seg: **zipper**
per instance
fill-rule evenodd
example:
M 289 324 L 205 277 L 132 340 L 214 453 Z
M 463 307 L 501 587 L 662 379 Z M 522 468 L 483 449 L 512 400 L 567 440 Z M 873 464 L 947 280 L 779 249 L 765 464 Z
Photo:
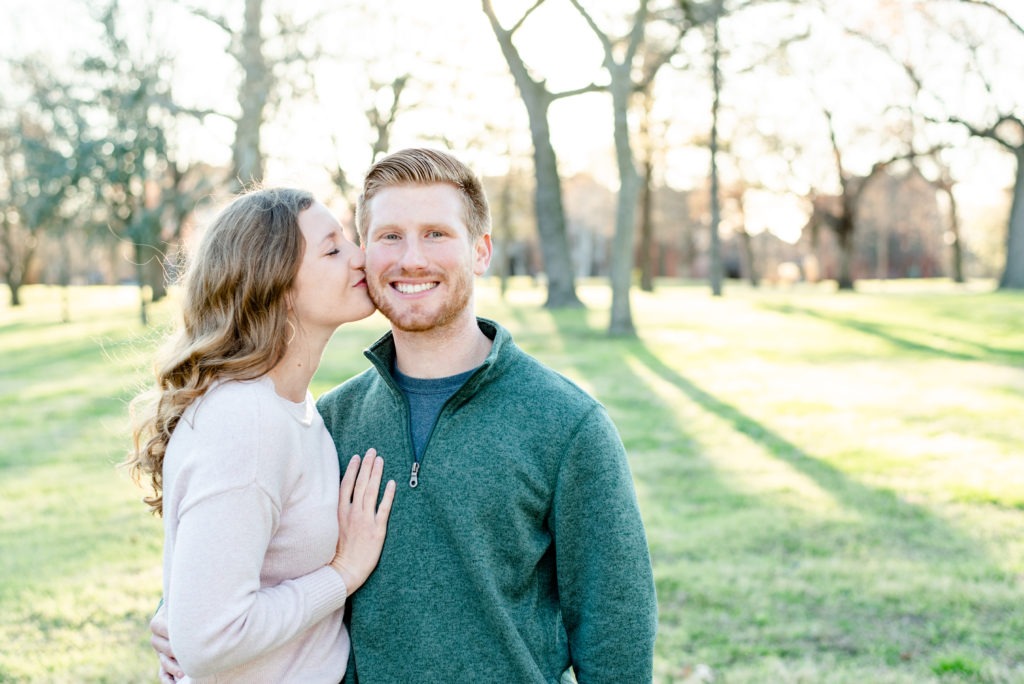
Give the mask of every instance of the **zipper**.
M 418 485 L 419 479 L 420 461 L 415 455 L 415 447 L 412 443 L 411 416 L 411 411 L 408 400 L 391 375 L 390 371 L 375 353 L 372 347 L 363 353 L 377 369 L 384 380 L 400 398 L 406 412 L 408 426 L 407 431 L 413 456 L 413 461 L 410 473 L 409 487 L 415 489 Z M 455 393 L 446 400 L 438 414 L 424 445 L 423 454 L 425 455 L 428 449 L 435 430 L 445 410 L 456 396 L 460 395 L 466 386 L 481 370 L 492 364 L 486 359 Z

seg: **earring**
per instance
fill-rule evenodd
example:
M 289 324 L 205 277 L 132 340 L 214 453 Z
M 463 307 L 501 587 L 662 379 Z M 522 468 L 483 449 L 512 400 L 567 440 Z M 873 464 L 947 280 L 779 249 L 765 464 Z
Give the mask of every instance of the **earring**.
M 297 331 L 296 327 L 291 321 L 291 320 L 286 318 L 286 324 L 290 327 L 291 333 L 289 337 L 286 341 L 286 345 L 290 345 L 295 338 Z

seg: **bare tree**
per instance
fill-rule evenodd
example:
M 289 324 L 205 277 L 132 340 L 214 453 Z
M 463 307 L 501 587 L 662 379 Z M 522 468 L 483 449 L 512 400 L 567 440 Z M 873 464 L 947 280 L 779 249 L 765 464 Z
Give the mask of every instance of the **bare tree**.
M 1001 90 L 995 86 L 979 56 L 979 49 L 991 43 L 988 36 L 962 36 L 953 38 L 966 52 L 970 65 L 969 73 L 980 83 L 990 106 L 987 120 L 981 123 L 977 117 L 964 117 L 956 113 L 957 108 L 943 100 L 923 69 L 897 54 L 893 46 L 866 34 L 851 31 L 891 57 L 904 71 L 916 90 L 919 100 L 925 94 L 928 100 L 938 103 L 943 112 L 923 115 L 924 119 L 933 124 L 953 124 L 959 126 L 973 137 L 995 143 L 1013 156 L 1015 169 L 1010 213 L 1006 233 L 1006 253 L 1004 269 L 999 280 L 999 289 L 1024 289 L 1024 121 L 1013 107 L 1001 109 L 995 104 L 1006 99 L 998 95 L 1009 92 L 1010 85 Z M 935 0 L 979 8 L 996 14 L 1010 27 L 1011 31 L 1024 39 L 1024 25 L 1015 20 L 1007 10 L 987 0 Z M 954 255 L 959 247 L 958 242 L 954 248 Z M 943 190 L 941 177 L 938 186 Z M 951 198 L 951 191 L 944 190 Z
M 67 263 L 70 255 L 64 238 L 79 226 L 69 200 L 79 200 L 82 192 L 79 186 L 92 172 L 98 146 L 93 142 L 80 140 L 86 124 L 84 115 L 67 95 L 67 86 L 55 77 L 53 68 L 40 57 L 27 57 L 16 66 L 15 76 L 26 89 L 29 100 L 0 123 L 0 193 L 4 206 L 0 220 L 0 251 L 4 279 L 9 286 L 12 307 L 20 304 L 19 290 L 33 270 L 33 263 L 40 247 L 49 239 L 58 246 L 60 261 L 58 275 L 62 285 L 67 285 L 70 279 Z M 70 316 L 65 306 L 64 320 Z
M 922 151 L 911 149 L 874 163 L 867 175 L 858 175 L 849 171 L 844 162 L 844 157 L 837 138 L 832 112 L 823 107 L 823 114 L 826 120 L 840 192 L 836 197 L 817 195 L 812 197 L 813 212 L 807 225 L 814 231 L 824 224 L 833 230 L 837 238 L 839 253 L 839 263 L 837 282 L 838 290 L 854 290 L 852 263 L 855 231 L 857 226 L 860 203 L 865 190 L 874 178 L 893 165 L 899 162 L 911 162 L 918 158 L 933 155 L 938 151 L 938 147 Z
M 954 192 L 955 182 L 947 165 L 939 162 L 939 174 L 937 179 L 933 181 L 933 185 L 947 198 L 948 206 L 948 243 L 950 247 L 950 267 L 951 277 L 955 283 L 965 283 L 965 278 L 963 268 L 963 249 L 957 200 Z
M 364 111 L 370 127 L 370 143 L 368 168 L 389 150 L 391 133 L 400 114 L 411 109 L 414 105 L 409 105 L 402 99 L 411 78 L 411 74 L 403 73 L 386 82 L 370 78 L 369 85 L 369 103 Z M 350 215 L 354 217 L 359 181 L 353 182 L 340 159 L 329 170 L 332 182 L 345 202 Z M 341 148 L 341 144 L 336 136 L 332 136 L 335 149 Z M 355 239 L 359 240 L 358 231 L 354 231 Z
M 711 66 L 712 86 L 711 129 L 709 145 L 710 151 L 710 254 L 709 279 L 713 296 L 721 296 L 723 284 L 723 268 L 721 251 L 720 222 L 721 207 L 720 202 L 718 163 L 719 141 L 718 133 L 722 78 L 720 63 L 721 58 L 720 17 L 722 6 L 721 0 L 713 0 L 711 12 Z
M 652 88 L 647 88 L 642 92 L 643 102 L 640 124 L 641 153 L 640 206 L 639 228 L 640 236 L 639 261 L 640 271 L 640 290 L 647 292 L 654 292 L 654 222 L 653 218 L 654 208 L 654 191 L 656 159 L 658 148 L 656 140 L 663 137 L 652 130 L 656 125 L 652 113 L 654 99 Z
M 4 205 L 0 215 L 0 262 L 4 281 L 9 287 L 9 302 L 12 307 L 21 306 L 21 287 L 25 284 L 38 248 L 47 229 L 53 226 L 63 200 L 66 174 L 66 158 L 50 144 L 50 138 L 42 126 L 24 113 L 0 132 L 0 198 Z
M 999 281 L 999 289 L 1024 289 L 1024 121 L 1015 114 L 1004 114 L 993 125 L 982 127 L 955 116 L 950 116 L 948 121 L 962 125 L 973 136 L 990 140 L 998 144 L 1013 155 L 1015 162 L 1015 177 L 1006 240 L 1006 257 L 1004 269 Z
M 227 52 L 237 62 L 242 74 L 238 89 L 239 114 L 231 118 L 236 126 L 232 157 L 232 176 L 236 189 L 261 181 L 266 170 L 261 134 L 269 110 L 280 102 L 280 86 L 283 70 L 292 65 L 304 66 L 315 60 L 319 53 L 318 48 L 304 49 L 302 39 L 324 14 L 297 23 L 287 14 L 275 15 L 276 32 L 265 34 L 264 0 L 245 0 L 241 27 L 237 27 L 224 15 L 214 13 L 202 7 L 185 5 L 191 13 L 206 20 L 223 31 L 229 40 Z M 268 55 L 268 50 L 272 45 L 275 49 Z
M 603 65 L 610 78 L 609 89 L 612 97 L 613 117 L 613 133 L 620 184 L 616 213 L 611 272 L 612 299 L 609 335 L 635 335 L 630 299 L 634 253 L 635 219 L 640 180 L 636 167 L 628 120 L 632 97 L 635 92 L 647 89 L 659 70 L 671 58 L 678 46 L 678 37 L 668 43 L 666 48 L 660 51 L 641 51 L 649 22 L 649 0 L 639 0 L 629 31 L 624 38 L 616 39 L 599 27 L 590 12 L 577 0 L 570 0 L 600 42 L 604 53 Z M 637 64 L 644 56 L 650 61 L 643 64 Z
M 533 147 L 535 177 L 535 211 L 548 288 L 548 294 L 545 306 L 549 308 L 578 307 L 584 306 L 577 296 L 567 234 L 561 182 L 555 150 L 552 144 L 548 115 L 551 104 L 560 99 L 601 89 L 598 85 L 592 84 L 573 90 L 555 93 L 549 90 L 545 81 L 532 76 L 513 40 L 514 34 L 545 0 L 538 0 L 509 28 L 503 27 L 495 14 L 491 0 L 482 0 L 482 7 L 489 21 L 527 111 Z

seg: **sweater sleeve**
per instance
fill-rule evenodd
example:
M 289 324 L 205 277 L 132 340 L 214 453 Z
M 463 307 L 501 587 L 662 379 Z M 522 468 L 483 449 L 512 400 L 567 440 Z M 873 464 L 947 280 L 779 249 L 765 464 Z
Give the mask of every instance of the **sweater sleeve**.
M 261 587 L 260 571 L 273 529 L 275 513 L 272 499 L 255 483 L 205 498 L 184 512 L 179 520 L 167 602 L 169 631 L 176 658 L 191 677 L 207 676 L 245 663 L 286 642 L 344 605 L 346 590 L 341 576 L 328 566 L 275 586 Z
M 288 453 L 287 424 L 275 424 L 275 414 L 265 412 L 256 387 L 235 387 L 207 398 L 186 449 L 181 455 L 174 490 L 178 500 L 166 598 L 169 636 L 176 656 L 183 669 L 192 677 L 205 677 L 246 663 L 287 642 L 344 605 L 347 589 L 339 573 L 326 566 L 270 586 L 263 586 L 262 571 L 272 539 L 279 525 L 286 484 L 291 477 L 284 454 Z
M 616 429 L 602 406 L 595 406 L 578 425 L 559 470 L 552 510 L 552 528 L 555 539 L 558 587 L 563 619 L 569 638 L 573 667 L 580 684 L 652 681 L 654 644 L 657 625 L 657 605 L 650 555 L 625 451 Z

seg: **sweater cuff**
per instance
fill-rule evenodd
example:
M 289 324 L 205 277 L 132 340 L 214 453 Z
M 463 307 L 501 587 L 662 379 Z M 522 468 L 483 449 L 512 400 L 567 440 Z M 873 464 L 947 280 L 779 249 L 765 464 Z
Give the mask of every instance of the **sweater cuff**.
M 307 589 L 310 608 L 312 612 L 314 621 L 319 621 L 344 606 L 347 596 L 347 588 L 339 573 L 329 566 L 325 566 L 307 575 L 308 584 Z

